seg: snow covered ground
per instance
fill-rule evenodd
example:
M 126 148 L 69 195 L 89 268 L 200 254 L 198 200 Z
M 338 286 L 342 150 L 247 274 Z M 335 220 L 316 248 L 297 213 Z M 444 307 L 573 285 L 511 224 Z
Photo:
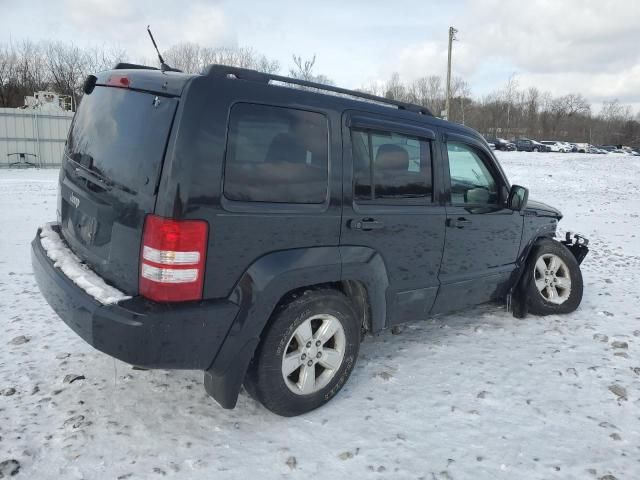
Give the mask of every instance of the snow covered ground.
M 364 341 L 356 370 L 342 392 L 325 407 L 298 418 L 284 419 L 271 414 L 242 392 L 237 408 L 226 412 L 204 393 L 200 372 L 135 370 L 92 349 L 61 322 L 40 296 L 31 271 L 28 247 L 37 226 L 55 218 L 57 171 L 48 170 L 0 171 L 0 478 L 19 468 L 17 478 L 42 479 L 250 478 L 481 479 L 640 479 L 640 174 L 640 159 L 607 155 L 498 153 L 511 181 L 531 187 L 531 197 L 554 204 L 566 214 L 561 226 L 583 232 L 591 241 L 592 250 L 583 265 L 585 292 L 581 308 L 572 315 L 517 320 L 498 306 L 484 306 L 463 313 L 417 322 L 396 335 L 388 332 Z

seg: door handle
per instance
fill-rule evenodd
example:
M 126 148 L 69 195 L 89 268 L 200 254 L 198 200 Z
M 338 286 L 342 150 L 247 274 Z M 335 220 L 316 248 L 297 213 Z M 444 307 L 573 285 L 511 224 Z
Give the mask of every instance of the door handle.
M 370 218 L 359 220 L 351 220 L 349 223 L 349 227 L 357 230 L 368 231 L 381 229 L 384 227 L 384 223 L 380 221 Z
M 447 227 L 463 228 L 472 224 L 471 220 L 469 220 L 463 217 L 460 217 L 456 219 L 451 218 L 447 219 Z

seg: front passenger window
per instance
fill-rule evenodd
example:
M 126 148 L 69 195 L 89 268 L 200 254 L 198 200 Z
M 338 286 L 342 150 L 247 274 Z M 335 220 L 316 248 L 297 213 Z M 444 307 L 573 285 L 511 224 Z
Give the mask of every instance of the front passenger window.
M 479 205 L 498 204 L 499 198 L 497 183 L 488 168 L 473 148 L 465 144 L 456 142 L 448 142 L 447 146 L 451 183 L 451 199 L 453 204 L 474 204 Z

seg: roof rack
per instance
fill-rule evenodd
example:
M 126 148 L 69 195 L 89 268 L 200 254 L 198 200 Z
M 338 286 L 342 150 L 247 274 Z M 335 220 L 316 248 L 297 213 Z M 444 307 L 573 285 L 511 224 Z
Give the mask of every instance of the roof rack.
M 366 93 L 333 86 L 299 79 L 278 75 L 264 73 L 253 70 L 230 66 L 215 64 L 211 64 L 203 71 L 203 75 L 211 77 L 230 77 L 267 84 L 272 81 L 303 86 L 363 99 L 375 102 L 394 106 L 401 110 L 406 110 L 429 116 L 433 116 L 433 114 L 427 107 L 386 98 Z

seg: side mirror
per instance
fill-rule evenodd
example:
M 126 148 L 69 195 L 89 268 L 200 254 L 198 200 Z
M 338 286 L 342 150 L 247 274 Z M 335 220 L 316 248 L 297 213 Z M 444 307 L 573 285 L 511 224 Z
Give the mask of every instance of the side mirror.
M 512 185 L 509 192 L 507 204 L 510 209 L 517 211 L 523 211 L 526 207 L 528 201 L 529 191 L 526 187 L 524 187 L 517 185 Z

